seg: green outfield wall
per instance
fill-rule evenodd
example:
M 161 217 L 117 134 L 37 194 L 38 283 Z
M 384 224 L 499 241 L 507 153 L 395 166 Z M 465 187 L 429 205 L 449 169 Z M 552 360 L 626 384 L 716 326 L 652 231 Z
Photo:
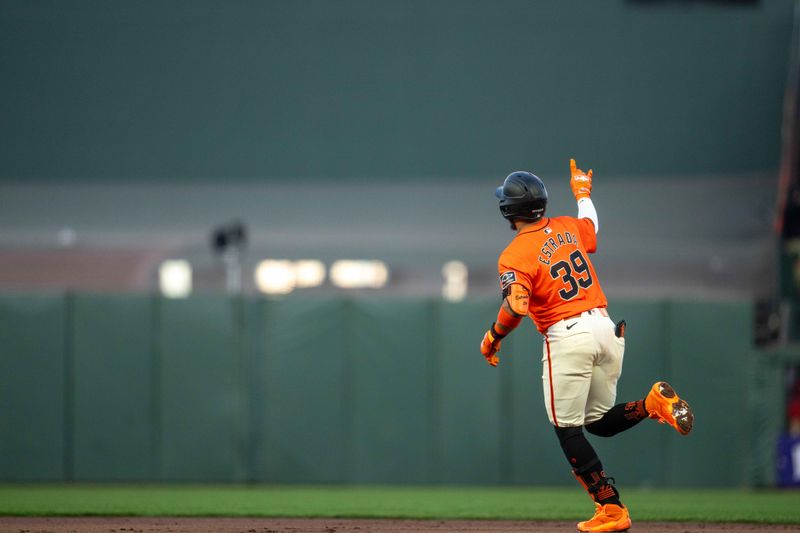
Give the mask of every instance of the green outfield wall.
M 779 165 L 782 99 L 788 70 L 794 0 L 739 2 L 642 2 L 623 0 L 535 2 L 527 0 L 409 0 L 398 1 L 328 0 L 139 0 L 134 4 L 102 0 L 2 0 L 0 12 L 0 180 L 69 182 L 81 178 L 115 183 L 124 180 L 284 180 L 294 178 L 352 178 L 388 182 L 416 177 L 450 179 L 498 176 L 498 169 L 535 168 L 542 176 L 562 175 L 568 158 L 578 156 L 609 176 L 776 173 Z
M 478 352 L 479 338 L 496 313 L 497 299 L 470 299 L 459 304 L 420 298 L 378 297 L 289 297 L 277 299 L 201 296 L 175 301 L 147 295 L 0 295 L 0 481 L 148 481 L 306 483 L 569 484 L 573 481 L 545 413 L 541 383 L 541 338 L 529 322 L 505 342 L 500 367 L 490 368 Z M 628 320 L 627 346 L 619 400 L 639 399 L 657 379 L 670 379 L 696 410 L 696 428 L 687 438 L 649 420 L 610 441 L 592 436 L 609 472 L 625 485 L 738 486 L 770 479 L 754 474 L 757 461 L 769 461 L 769 429 L 753 417 L 748 397 L 754 359 L 750 302 L 621 301 L 610 304 L 613 317 Z

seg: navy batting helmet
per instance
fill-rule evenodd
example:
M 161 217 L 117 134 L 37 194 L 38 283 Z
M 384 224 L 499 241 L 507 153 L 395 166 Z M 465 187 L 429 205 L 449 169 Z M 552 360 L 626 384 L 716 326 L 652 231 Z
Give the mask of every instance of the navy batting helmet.
M 499 207 L 503 217 L 507 219 L 511 224 L 512 229 L 515 229 L 514 223 L 515 219 L 534 222 L 542 218 L 545 212 L 548 198 L 547 192 L 542 180 L 532 173 L 525 171 L 516 171 L 507 176 L 502 186 L 496 189 L 495 196 L 500 200 Z

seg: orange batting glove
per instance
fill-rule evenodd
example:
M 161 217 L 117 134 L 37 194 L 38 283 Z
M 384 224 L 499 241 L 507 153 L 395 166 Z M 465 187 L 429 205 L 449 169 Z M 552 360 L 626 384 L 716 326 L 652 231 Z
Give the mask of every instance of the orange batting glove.
M 571 175 L 570 186 L 577 202 L 580 199 L 590 197 L 592 186 L 592 171 L 591 169 L 586 173 L 576 167 L 576 163 L 574 159 L 570 159 L 570 169 Z
M 499 357 L 495 354 L 500 350 L 501 341 L 504 336 L 500 336 L 494 329 L 494 323 L 492 326 L 485 334 L 480 345 L 480 350 L 486 359 L 489 365 L 496 367 L 499 361 Z

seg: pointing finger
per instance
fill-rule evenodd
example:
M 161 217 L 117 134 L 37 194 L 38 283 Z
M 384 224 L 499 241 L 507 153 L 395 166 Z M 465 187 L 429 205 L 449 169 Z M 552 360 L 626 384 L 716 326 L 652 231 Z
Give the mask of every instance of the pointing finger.
M 576 171 L 576 163 L 574 159 L 570 159 L 570 167 L 571 173 L 575 173 Z

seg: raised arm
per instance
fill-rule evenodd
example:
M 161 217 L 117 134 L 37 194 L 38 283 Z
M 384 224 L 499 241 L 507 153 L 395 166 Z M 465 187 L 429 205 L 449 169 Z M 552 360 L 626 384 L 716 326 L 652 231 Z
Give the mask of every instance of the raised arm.
M 592 169 L 585 173 L 577 167 L 574 159 L 570 159 L 570 170 L 571 174 L 570 185 L 578 206 L 578 218 L 588 218 L 593 222 L 596 235 L 599 231 L 599 222 L 597 212 L 590 197 L 592 186 Z

